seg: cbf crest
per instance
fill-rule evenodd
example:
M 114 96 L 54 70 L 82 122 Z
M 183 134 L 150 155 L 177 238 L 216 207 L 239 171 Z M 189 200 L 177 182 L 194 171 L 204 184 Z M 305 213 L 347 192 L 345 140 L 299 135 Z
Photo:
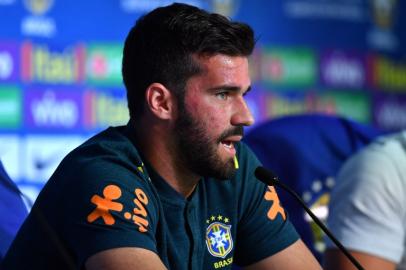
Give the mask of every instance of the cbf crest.
M 223 223 L 217 221 L 210 224 L 207 229 L 206 234 L 206 242 L 208 250 L 210 254 L 216 257 L 224 258 L 230 253 L 233 248 L 233 241 L 231 233 L 231 225 L 227 225 Z

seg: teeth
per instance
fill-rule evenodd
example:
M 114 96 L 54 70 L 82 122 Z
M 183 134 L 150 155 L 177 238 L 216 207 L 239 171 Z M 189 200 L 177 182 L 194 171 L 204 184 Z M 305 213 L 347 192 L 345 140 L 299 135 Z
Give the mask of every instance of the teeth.
M 231 149 L 233 145 L 231 142 L 223 142 L 223 145 L 227 148 Z

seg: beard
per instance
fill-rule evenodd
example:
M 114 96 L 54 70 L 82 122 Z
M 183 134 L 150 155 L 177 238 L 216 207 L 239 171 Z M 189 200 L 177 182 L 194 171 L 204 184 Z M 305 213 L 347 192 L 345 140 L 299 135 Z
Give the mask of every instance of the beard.
M 218 153 L 218 149 L 220 142 L 229 136 L 236 135 L 243 135 L 243 126 L 236 126 L 226 130 L 216 138 L 210 138 L 206 132 L 208 128 L 201 122 L 191 117 L 183 105 L 181 105 L 179 115 L 175 125 L 176 143 L 177 153 L 182 166 L 195 173 L 203 177 L 213 177 L 222 180 L 226 180 L 232 178 L 235 174 L 237 170 L 234 165 L 234 160 L 231 158 L 223 161 Z

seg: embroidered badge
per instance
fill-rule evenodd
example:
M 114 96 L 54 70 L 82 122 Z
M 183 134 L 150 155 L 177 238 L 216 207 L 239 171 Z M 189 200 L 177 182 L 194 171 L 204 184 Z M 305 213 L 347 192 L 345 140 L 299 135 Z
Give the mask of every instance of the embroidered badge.
M 223 223 L 219 222 L 212 222 L 208 227 L 206 233 L 206 243 L 208 250 L 210 254 L 216 257 L 224 258 L 230 253 L 233 248 L 233 241 L 231 233 L 231 225 L 227 225 Z M 216 219 L 213 215 L 211 218 L 212 221 Z M 225 218 L 224 221 L 228 223 L 228 218 Z M 223 218 L 219 215 L 218 218 L 220 220 Z

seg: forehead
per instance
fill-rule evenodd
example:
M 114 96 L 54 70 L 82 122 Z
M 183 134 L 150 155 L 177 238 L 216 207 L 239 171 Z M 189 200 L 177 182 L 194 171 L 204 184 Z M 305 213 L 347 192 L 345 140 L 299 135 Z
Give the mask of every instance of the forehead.
M 232 85 L 240 87 L 243 89 L 249 87 L 250 83 L 248 63 L 248 58 L 243 56 L 230 56 L 218 54 L 219 55 L 210 56 L 196 57 L 195 60 L 199 65 L 202 71 L 196 76 L 193 77 L 188 81 L 203 84 L 209 84 L 212 86 L 217 84 L 220 85 Z

